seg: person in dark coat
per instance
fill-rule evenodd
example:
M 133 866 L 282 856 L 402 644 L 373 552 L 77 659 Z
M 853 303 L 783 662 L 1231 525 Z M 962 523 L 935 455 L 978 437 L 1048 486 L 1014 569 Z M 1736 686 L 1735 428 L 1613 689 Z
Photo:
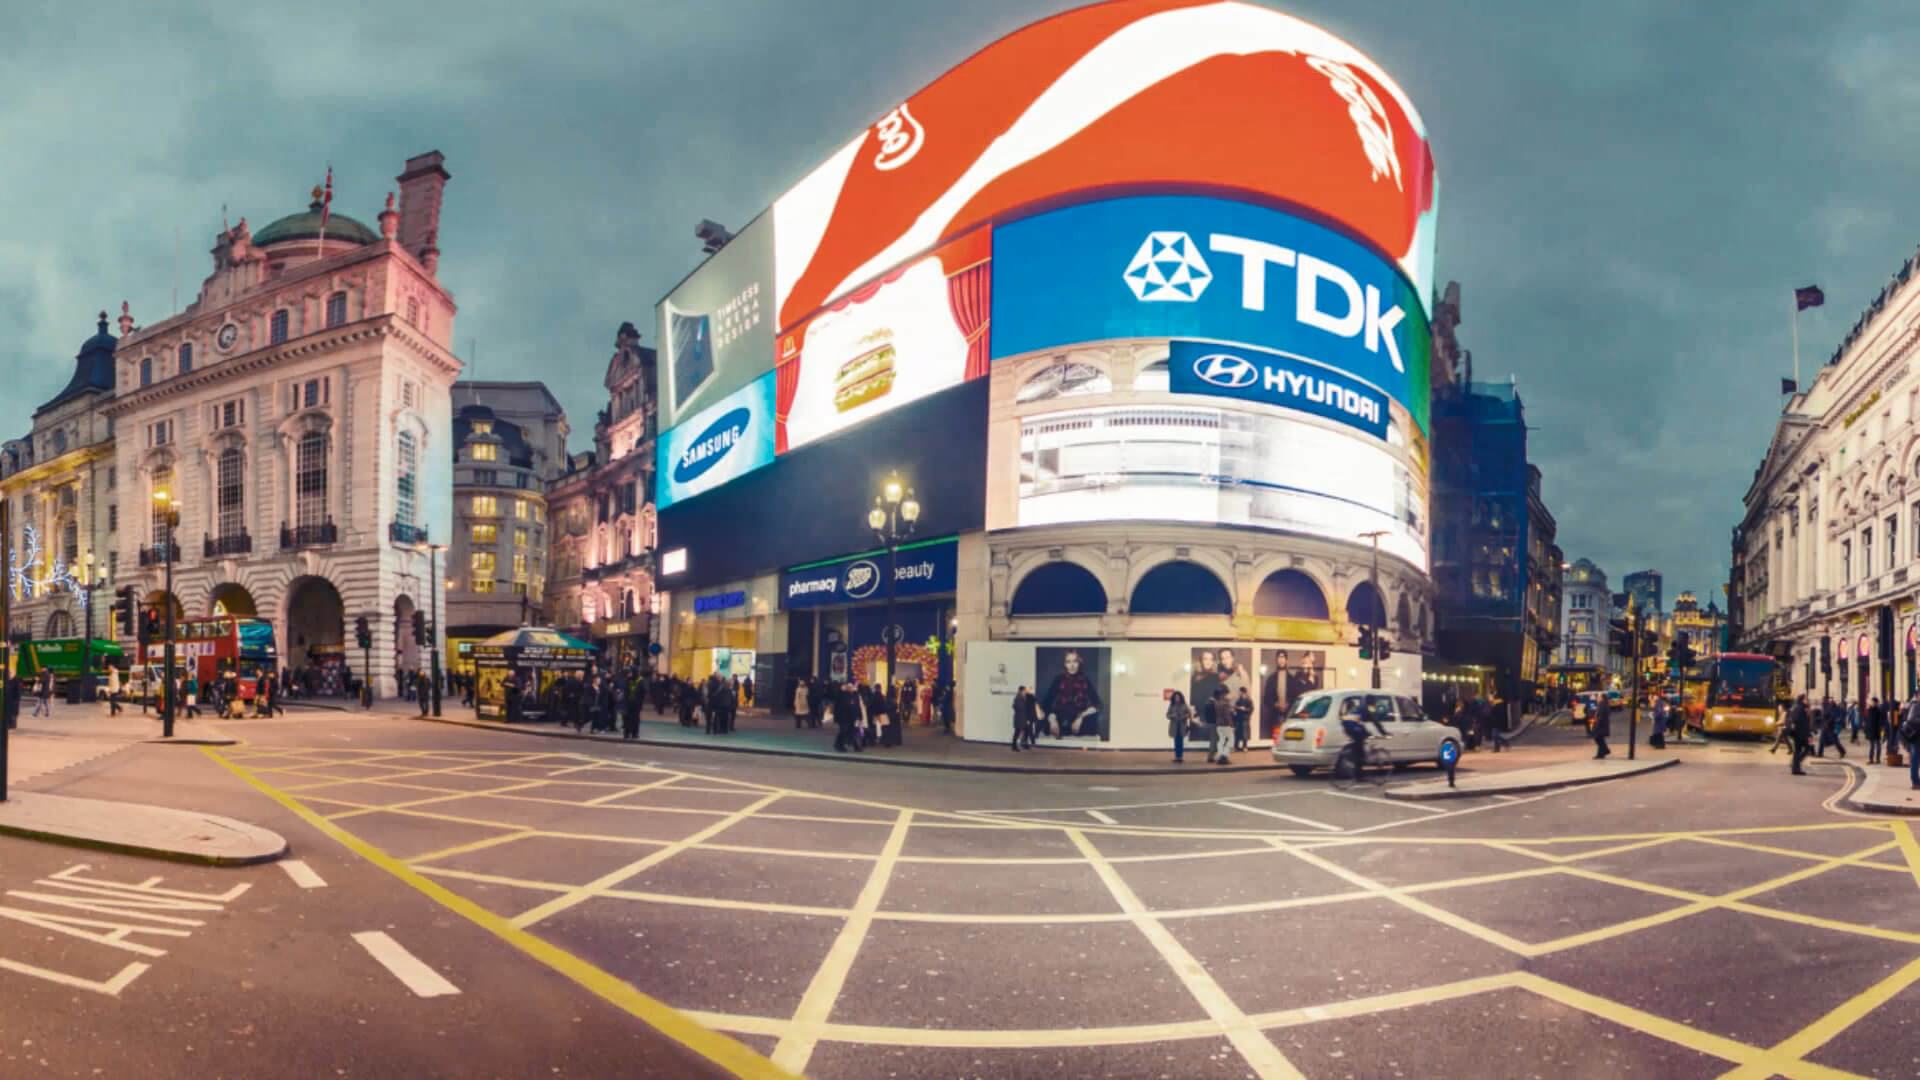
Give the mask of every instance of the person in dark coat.
M 1868 764 L 1880 763 L 1882 745 L 1887 729 L 1888 710 L 1877 701 L 1868 710 L 1864 720 L 1865 733 L 1869 752 Z
M 1809 750 L 1809 744 L 1812 733 L 1813 723 L 1806 701 L 1806 696 L 1801 694 L 1789 711 L 1787 729 L 1792 746 L 1791 774 L 1796 775 L 1806 775 L 1802 767 Z
M 1593 707 L 1593 717 L 1590 734 L 1596 746 L 1595 760 L 1603 759 L 1611 755 L 1607 742 L 1611 734 L 1611 704 L 1604 693 L 1596 697 Z
M 632 690 L 625 697 L 621 716 L 622 722 L 622 737 L 628 739 L 638 739 L 643 701 L 644 683 L 635 683 Z
M 849 682 L 840 687 L 837 693 L 832 695 L 831 711 L 836 727 L 836 736 L 833 744 L 835 752 L 862 751 L 856 729 L 861 715 L 861 698 L 853 684 Z

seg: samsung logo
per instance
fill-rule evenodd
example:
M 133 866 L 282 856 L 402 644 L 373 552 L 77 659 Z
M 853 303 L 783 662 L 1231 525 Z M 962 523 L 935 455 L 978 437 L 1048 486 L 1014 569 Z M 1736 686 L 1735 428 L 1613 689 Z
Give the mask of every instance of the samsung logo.
M 686 484 L 696 479 L 719 463 L 743 438 L 752 421 L 751 411 L 744 407 L 731 410 L 724 414 L 691 442 L 679 455 L 673 473 L 675 484 Z

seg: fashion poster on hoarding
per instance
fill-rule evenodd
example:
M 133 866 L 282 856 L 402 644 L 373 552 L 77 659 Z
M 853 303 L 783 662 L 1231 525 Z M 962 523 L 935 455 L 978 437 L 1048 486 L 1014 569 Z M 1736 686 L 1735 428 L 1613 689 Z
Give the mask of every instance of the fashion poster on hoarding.
M 991 243 L 989 230 L 978 230 L 861 288 L 779 337 L 777 360 L 777 451 L 783 453 L 856 425 L 896 407 L 987 373 Z
M 1253 650 L 1249 647 L 1222 644 L 1217 646 L 1198 646 L 1191 649 L 1190 664 L 1189 703 L 1197 717 L 1203 715 L 1203 709 L 1217 687 L 1227 689 L 1227 706 L 1238 700 L 1241 690 L 1251 690 L 1255 676 L 1252 666 Z
M 1062 737 L 1110 738 L 1108 703 L 1111 699 L 1110 670 L 1110 648 L 1103 646 L 1039 646 L 1034 651 L 1035 685 L 1046 734 Z
M 1264 740 L 1272 739 L 1286 713 L 1299 698 L 1312 691 L 1325 688 L 1329 682 L 1325 650 L 1298 648 L 1294 649 L 1267 649 L 1261 651 L 1261 692 L 1259 706 L 1259 737 Z

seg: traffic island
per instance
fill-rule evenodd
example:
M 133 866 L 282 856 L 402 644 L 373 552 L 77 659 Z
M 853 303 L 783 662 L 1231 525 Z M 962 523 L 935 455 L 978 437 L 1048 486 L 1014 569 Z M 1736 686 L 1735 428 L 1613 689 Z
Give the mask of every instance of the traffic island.
M 100 850 L 215 866 L 249 865 L 277 860 L 289 852 L 288 840 L 272 831 L 226 817 L 142 804 L 14 791 L 0 805 L 0 834 Z
M 1908 816 L 1920 816 L 1920 789 L 1911 785 L 1909 769 L 1904 765 L 1892 766 L 1880 764 L 1867 765 L 1850 762 L 1836 762 L 1855 774 L 1855 784 L 1842 801 L 1847 807 L 1864 812 Z
M 1568 762 L 1538 767 L 1458 776 L 1452 786 L 1443 778 L 1389 786 L 1382 792 L 1387 798 L 1417 801 L 1537 792 L 1609 781 L 1642 774 L 1679 765 L 1679 758 L 1648 758 L 1634 760 L 1614 758 Z

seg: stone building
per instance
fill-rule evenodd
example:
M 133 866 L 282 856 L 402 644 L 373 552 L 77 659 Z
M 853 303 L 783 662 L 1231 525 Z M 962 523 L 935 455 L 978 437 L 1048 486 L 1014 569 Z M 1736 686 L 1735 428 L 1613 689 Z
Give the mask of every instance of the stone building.
M 451 387 L 462 367 L 453 350 L 454 299 L 438 281 L 438 215 L 447 174 L 438 151 L 409 159 L 373 229 L 331 208 L 331 196 L 316 189 L 313 204 L 253 232 L 244 219 L 220 233 L 212 251 L 213 269 L 186 310 L 143 328 L 125 316 L 115 356 L 117 393 L 105 412 L 113 427 L 122 521 L 115 535 L 122 578 L 137 585 L 144 607 L 161 609 L 166 562 L 173 561 L 172 603 L 183 617 L 220 613 L 261 617 L 272 625 L 282 665 L 310 674 L 321 692 L 338 691 L 347 671 L 370 671 L 377 693 L 393 693 L 395 667 L 422 663 L 410 626 L 414 610 L 428 608 L 436 588 L 424 543 L 445 543 L 451 519 Z M 366 616 L 375 637 L 370 651 L 352 648 L 352 623 Z M 179 525 L 170 531 L 158 495 L 179 509 Z
M 445 620 L 451 665 L 462 672 L 472 668 L 464 646 L 512 627 L 545 624 L 549 526 L 546 487 L 566 469 L 568 424 L 562 407 L 542 382 L 463 381 L 454 386 L 454 527 L 442 573 L 447 587 Z
M 618 668 L 647 663 L 654 636 L 654 550 L 657 544 L 657 519 L 654 501 L 656 352 L 640 343 L 640 335 L 632 323 L 622 323 L 604 379 L 610 402 L 597 416 L 593 452 L 573 455 L 566 471 L 548 490 L 552 520 L 549 588 L 554 624 L 602 647 L 603 662 Z
M 1560 684 L 1572 690 L 1609 689 L 1619 670 L 1611 651 L 1611 623 L 1615 613 L 1606 573 L 1588 559 L 1582 558 L 1572 563 L 1563 574 L 1561 591 L 1563 601 L 1561 647 L 1558 664 L 1553 668 Z
M 87 606 L 83 583 L 94 582 L 93 636 L 112 639 L 111 615 L 112 591 L 123 570 L 116 537 L 120 528 L 114 426 L 102 407 L 113 396 L 116 338 L 108 332 L 108 314 L 100 312 L 96 333 L 82 344 L 65 387 L 35 410 L 29 434 L 0 446 L 0 494 L 11 510 L 10 533 L 3 540 L 12 551 L 10 637 L 73 638 L 86 632 Z

